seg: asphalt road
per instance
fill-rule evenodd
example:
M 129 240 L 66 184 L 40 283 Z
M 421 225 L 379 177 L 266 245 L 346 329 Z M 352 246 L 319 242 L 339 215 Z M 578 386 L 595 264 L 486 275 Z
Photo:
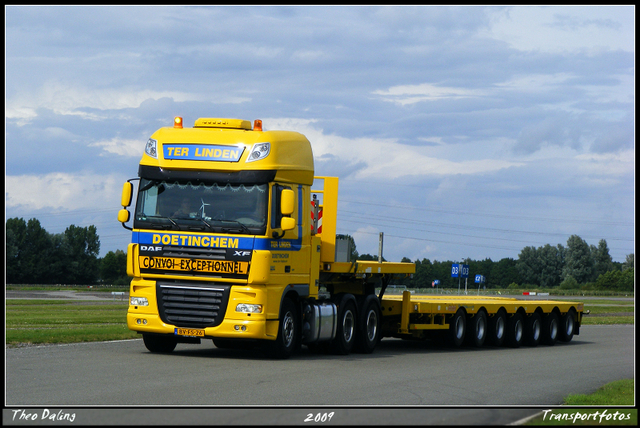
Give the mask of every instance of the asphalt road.
M 543 408 L 557 406 L 568 393 L 590 393 L 610 381 L 634 377 L 634 325 L 615 326 L 584 326 L 572 342 L 551 347 L 519 348 L 450 349 L 423 343 L 385 339 L 371 355 L 352 354 L 348 356 L 319 355 L 304 351 L 288 360 L 280 361 L 269 360 L 257 352 L 217 349 L 209 340 L 200 345 L 179 344 L 171 355 L 150 354 L 140 340 L 41 346 L 6 349 L 6 408 L 3 412 L 3 422 L 12 423 L 20 414 L 12 411 L 36 406 L 34 412 L 52 411 L 76 412 L 83 423 L 153 424 L 251 424 L 304 425 L 307 416 L 330 419 L 325 424 L 397 425 L 402 424 L 501 424 L 511 422 Z

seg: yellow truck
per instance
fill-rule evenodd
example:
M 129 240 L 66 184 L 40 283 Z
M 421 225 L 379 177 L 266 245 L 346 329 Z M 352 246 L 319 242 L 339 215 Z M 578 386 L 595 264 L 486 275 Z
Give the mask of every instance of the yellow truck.
M 124 183 L 118 220 L 133 234 L 127 253 L 127 274 L 132 277 L 127 318 L 128 328 L 140 333 L 149 352 L 172 352 L 178 343 L 200 343 L 202 339 L 212 339 L 216 347 L 246 347 L 258 345 L 275 358 L 288 358 L 302 345 L 341 354 L 372 352 L 383 337 L 428 338 L 439 333 L 455 346 L 484 344 L 518 346 L 569 340 L 579 332 L 584 304 L 575 302 L 458 296 L 416 296 L 405 290 L 402 296 L 385 296 L 385 291 L 395 278 L 414 274 L 415 264 L 377 261 L 350 261 L 349 241 L 336 236 L 338 181 L 337 177 L 315 177 L 311 144 L 303 134 L 290 131 L 262 130 L 262 121 L 214 118 L 199 118 L 192 127 L 184 127 L 182 118 L 176 116 L 173 126 L 160 128 L 148 139 L 139 166 L 138 177 Z M 133 214 L 128 211 L 135 195 Z

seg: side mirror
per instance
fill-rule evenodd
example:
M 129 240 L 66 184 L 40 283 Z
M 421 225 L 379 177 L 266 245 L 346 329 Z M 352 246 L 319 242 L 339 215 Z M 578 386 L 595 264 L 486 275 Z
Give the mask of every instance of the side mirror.
M 292 230 L 294 229 L 296 224 L 296 220 L 294 218 L 288 217 L 283 217 L 281 220 L 281 229 L 284 231 Z
M 123 188 L 122 193 L 121 204 L 124 208 L 130 206 L 133 192 L 133 187 L 132 183 L 128 182 L 125 182 Z M 119 217 L 120 219 L 120 215 L 119 213 Z
M 125 223 L 129 221 L 130 217 L 130 214 L 128 210 L 124 208 L 118 211 L 118 221 L 122 222 L 120 223 Z
M 289 189 L 283 189 L 281 193 L 280 202 L 281 208 L 281 212 L 283 216 L 290 216 L 294 211 L 295 198 L 295 194 L 293 190 Z

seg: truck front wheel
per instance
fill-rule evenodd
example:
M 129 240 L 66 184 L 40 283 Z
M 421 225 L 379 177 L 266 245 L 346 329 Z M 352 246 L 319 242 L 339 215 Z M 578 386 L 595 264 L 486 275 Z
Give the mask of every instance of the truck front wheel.
M 174 337 L 170 336 L 149 334 L 143 334 L 143 339 L 145 346 L 150 352 L 157 353 L 169 353 L 173 351 L 177 345 L 177 341 Z
M 299 321 L 296 306 L 291 299 L 285 298 L 282 303 L 281 307 L 278 333 L 275 341 L 266 341 L 264 344 L 267 355 L 274 358 L 283 359 L 289 358 L 293 354 L 299 340 Z

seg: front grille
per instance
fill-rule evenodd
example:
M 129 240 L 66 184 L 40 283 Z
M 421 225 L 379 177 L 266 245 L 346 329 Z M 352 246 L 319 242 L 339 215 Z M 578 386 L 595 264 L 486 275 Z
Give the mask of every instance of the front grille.
M 227 307 L 231 285 L 210 284 L 162 283 L 158 282 L 156 288 L 159 313 L 163 322 L 178 326 L 201 328 L 218 326 L 222 321 Z

